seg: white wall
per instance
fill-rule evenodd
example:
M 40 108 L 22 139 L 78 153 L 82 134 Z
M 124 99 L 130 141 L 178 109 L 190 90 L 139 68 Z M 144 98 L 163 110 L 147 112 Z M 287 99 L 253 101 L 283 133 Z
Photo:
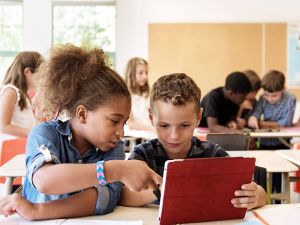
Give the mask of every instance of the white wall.
M 242 0 L 117 0 L 117 51 L 116 56 L 117 70 L 123 75 L 128 59 L 135 56 L 148 57 L 148 23 L 188 23 L 211 22 L 300 22 L 300 1 L 296 0 L 254 0 L 250 1 Z M 52 0 L 24 0 L 24 49 L 29 49 L 39 51 L 45 53 L 51 48 L 51 4 Z

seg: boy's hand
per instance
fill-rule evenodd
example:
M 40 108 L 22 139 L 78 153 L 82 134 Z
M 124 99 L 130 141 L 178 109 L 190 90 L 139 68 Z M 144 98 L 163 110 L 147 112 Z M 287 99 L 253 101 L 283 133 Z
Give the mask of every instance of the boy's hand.
M 258 202 L 259 194 L 258 186 L 255 182 L 251 182 L 251 183 L 241 185 L 241 190 L 239 190 L 235 191 L 234 194 L 236 197 L 231 200 L 231 203 L 237 208 L 247 208 L 248 210 L 254 208 L 258 206 Z
M 230 121 L 225 125 L 229 128 L 232 129 L 237 129 L 238 125 L 236 121 Z
M 4 215 L 6 217 L 14 214 L 17 213 L 22 217 L 27 220 L 33 220 L 37 210 L 37 204 L 34 204 L 25 199 L 24 197 L 19 194 L 13 194 L 8 196 L 1 199 L 0 202 L 0 214 Z
M 243 129 L 245 127 L 246 123 L 245 119 L 241 118 L 237 118 L 237 128 L 239 129 Z
M 256 117 L 254 116 L 250 116 L 248 120 L 248 126 L 255 129 L 259 129 L 258 121 Z

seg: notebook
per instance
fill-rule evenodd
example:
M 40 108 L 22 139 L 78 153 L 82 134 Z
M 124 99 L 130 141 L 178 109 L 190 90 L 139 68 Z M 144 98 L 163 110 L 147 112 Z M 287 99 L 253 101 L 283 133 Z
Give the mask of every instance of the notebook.
M 255 158 L 231 157 L 233 158 L 208 158 L 198 159 L 170 160 L 165 163 L 160 206 L 159 211 L 159 220 L 161 225 L 188 223 L 222 220 L 237 219 L 243 218 L 246 212 L 246 208 L 234 208 L 230 201 L 234 196 L 234 191 L 240 189 L 242 184 L 251 182 L 255 164 Z

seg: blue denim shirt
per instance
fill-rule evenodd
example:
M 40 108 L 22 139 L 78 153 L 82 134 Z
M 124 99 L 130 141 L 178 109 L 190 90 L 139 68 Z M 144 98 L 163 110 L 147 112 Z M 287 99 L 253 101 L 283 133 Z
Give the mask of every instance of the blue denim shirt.
M 82 156 L 80 154 L 73 144 L 71 131 L 69 121 L 64 122 L 57 120 L 53 120 L 34 127 L 29 135 L 26 150 L 26 175 L 23 187 L 23 196 L 31 202 L 40 203 L 58 199 L 65 198 L 76 193 L 69 193 L 61 195 L 47 195 L 42 193 L 37 190 L 32 181 L 34 173 L 46 163 L 49 162 L 56 164 L 63 163 L 95 163 L 101 160 L 121 160 L 125 159 L 125 154 L 123 148 L 123 143 L 120 141 L 116 147 L 106 152 L 104 152 L 94 147 L 89 150 Z M 103 186 L 97 186 L 98 192 L 98 197 L 95 212 L 95 214 L 104 214 L 112 211 L 117 204 L 120 198 L 122 187 L 122 182 L 116 182 Z M 42 153 L 45 151 L 41 151 L 41 146 L 43 146 L 49 150 L 50 154 Z M 77 179 L 75 173 L 73 179 Z

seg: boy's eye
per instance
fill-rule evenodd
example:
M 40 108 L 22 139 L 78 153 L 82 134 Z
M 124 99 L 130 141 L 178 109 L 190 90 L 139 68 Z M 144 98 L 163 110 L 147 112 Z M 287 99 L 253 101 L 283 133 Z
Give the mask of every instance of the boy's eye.
M 160 124 L 159 126 L 163 128 L 166 128 L 170 125 L 164 124 Z
M 182 124 L 181 126 L 184 128 L 189 127 L 191 125 L 189 124 Z

